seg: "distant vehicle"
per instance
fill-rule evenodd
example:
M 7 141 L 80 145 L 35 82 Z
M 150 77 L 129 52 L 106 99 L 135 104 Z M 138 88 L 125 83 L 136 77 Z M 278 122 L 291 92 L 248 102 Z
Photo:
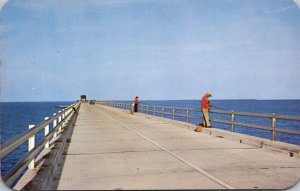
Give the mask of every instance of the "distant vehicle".
M 88 102 L 87 99 L 86 95 L 81 95 L 81 102 L 86 103 L 84 102 Z
M 92 105 L 94 105 L 96 101 L 97 100 L 91 100 L 88 102 Z

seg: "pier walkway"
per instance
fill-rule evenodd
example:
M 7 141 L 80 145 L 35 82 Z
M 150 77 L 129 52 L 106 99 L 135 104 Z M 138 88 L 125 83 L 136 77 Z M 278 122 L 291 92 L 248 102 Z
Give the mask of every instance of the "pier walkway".
M 290 157 L 281 153 L 272 152 L 264 149 L 196 132 L 177 126 L 155 117 L 150 118 L 146 115 L 140 114 L 131 115 L 126 111 L 101 105 L 82 104 L 75 126 L 62 171 L 57 189 L 161 189 L 221 189 L 244 188 L 285 188 L 296 183 L 300 176 L 300 160 L 296 157 Z
M 241 143 L 202 133 L 197 133 L 157 117 L 151 117 L 139 113 L 132 115 L 127 111 L 101 105 L 91 105 L 82 103 L 68 150 L 64 154 L 66 156 L 57 189 L 133 189 L 227 189 L 240 188 L 247 189 L 256 188 L 260 189 L 267 188 L 286 188 L 296 183 L 300 177 L 300 158 L 294 157 Z

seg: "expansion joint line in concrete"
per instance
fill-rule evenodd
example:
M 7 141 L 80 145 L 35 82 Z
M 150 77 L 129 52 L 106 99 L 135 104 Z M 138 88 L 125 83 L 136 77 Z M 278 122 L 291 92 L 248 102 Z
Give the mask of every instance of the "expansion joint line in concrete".
M 133 129 L 126 124 L 123 123 L 119 121 L 113 117 L 100 110 L 102 113 L 111 119 L 115 121 L 128 129 L 136 134 L 140 136 L 146 140 L 160 148 L 171 155 L 183 162 L 197 171 L 214 181 L 220 185 L 228 189 L 234 189 L 234 188 L 221 180 L 212 175 L 200 168 L 179 156 L 169 150 L 161 145 L 157 143 Z

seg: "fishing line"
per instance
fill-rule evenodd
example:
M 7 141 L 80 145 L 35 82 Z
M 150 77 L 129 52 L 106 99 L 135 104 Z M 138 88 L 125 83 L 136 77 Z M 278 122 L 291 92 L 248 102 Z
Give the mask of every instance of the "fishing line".
M 213 105 L 210 106 L 213 107 L 220 109 L 224 111 L 228 111 L 230 110 L 224 109 L 224 108 Z M 198 100 L 198 101 L 202 103 L 202 101 Z
M 229 111 L 225 109 L 214 105 L 211 105 L 211 107 L 214 107 L 220 109 L 224 111 Z

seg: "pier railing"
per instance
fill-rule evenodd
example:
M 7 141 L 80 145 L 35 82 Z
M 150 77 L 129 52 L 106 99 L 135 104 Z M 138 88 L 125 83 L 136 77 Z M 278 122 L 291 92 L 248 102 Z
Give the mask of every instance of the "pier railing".
M 2 145 L 1 144 L 0 158 L 1 160 L 7 156 L 18 148 L 23 144 L 28 141 L 28 152 L 2 177 L 4 181 L 9 187 L 13 185 L 16 181 L 26 169 L 34 169 L 36 165 L 35 164 L 35 160 L 38 155 L 45 149 L 50 149 L 50 144 L 56 141 L 61 133 L 63 132 L 64 128 L 74 116 L 78 113 L 80 102 L 77 103 L 73 104 L 62 110 L 57 113 L 58 114 L 54 113 L 52 117 L 45 117 L 45 121 L 37 125 L 28 125 L 29 129 L 23 133 L 11 139 Z M 44 129 L 44 136 L 42 140 L 35 146 L 35 135 Z M 53 127 L 50 131 L 49 126 L 52 122 Z
M 296 121 L 300 122 L 300 117 L 296 116 L 290 116 L 271 114 L 263 114 L 242 112 L 230 111 L 213 110 L 209 110 L 209 113 L 228 115 L 226 116 L 230 118 L 228 120 L 217 118 L 210 118 L 210 122 L 212 122 L 229 125 L 231 133 L 236 131 L 236 126 L 262 130 L 270 131 L 270 140 L 277 141 L 277 132 L 290 134 L 295 135 L 300 135 L 300 130 L 295 130 L 285 129 L 277 127 L 277 121 L 280 120 L 292 121 Z M 149 105 L 140 105 L 138 111 L 146 114 L 151 115 L 168 118 L 171 119 L 176 120 L 176 118 L 184 118 L 184 122 L 190 123 L 191 119 L 201 120 L 203 119 L 201 110 L 194 109 L 190 108 L 184 108 L 172 107 Z M 238 116 L 248 117 L 255 118 L 259 118 L 270 119 L 270 126 L 253 124 L 242 122 L 238 122 L 234 119 Z M 100 103 L 110 106 L 115 107 L 126 110 L 132 110 L 132 105 L 128 104 L 121 103 L 115 102 L 102 102 Z

